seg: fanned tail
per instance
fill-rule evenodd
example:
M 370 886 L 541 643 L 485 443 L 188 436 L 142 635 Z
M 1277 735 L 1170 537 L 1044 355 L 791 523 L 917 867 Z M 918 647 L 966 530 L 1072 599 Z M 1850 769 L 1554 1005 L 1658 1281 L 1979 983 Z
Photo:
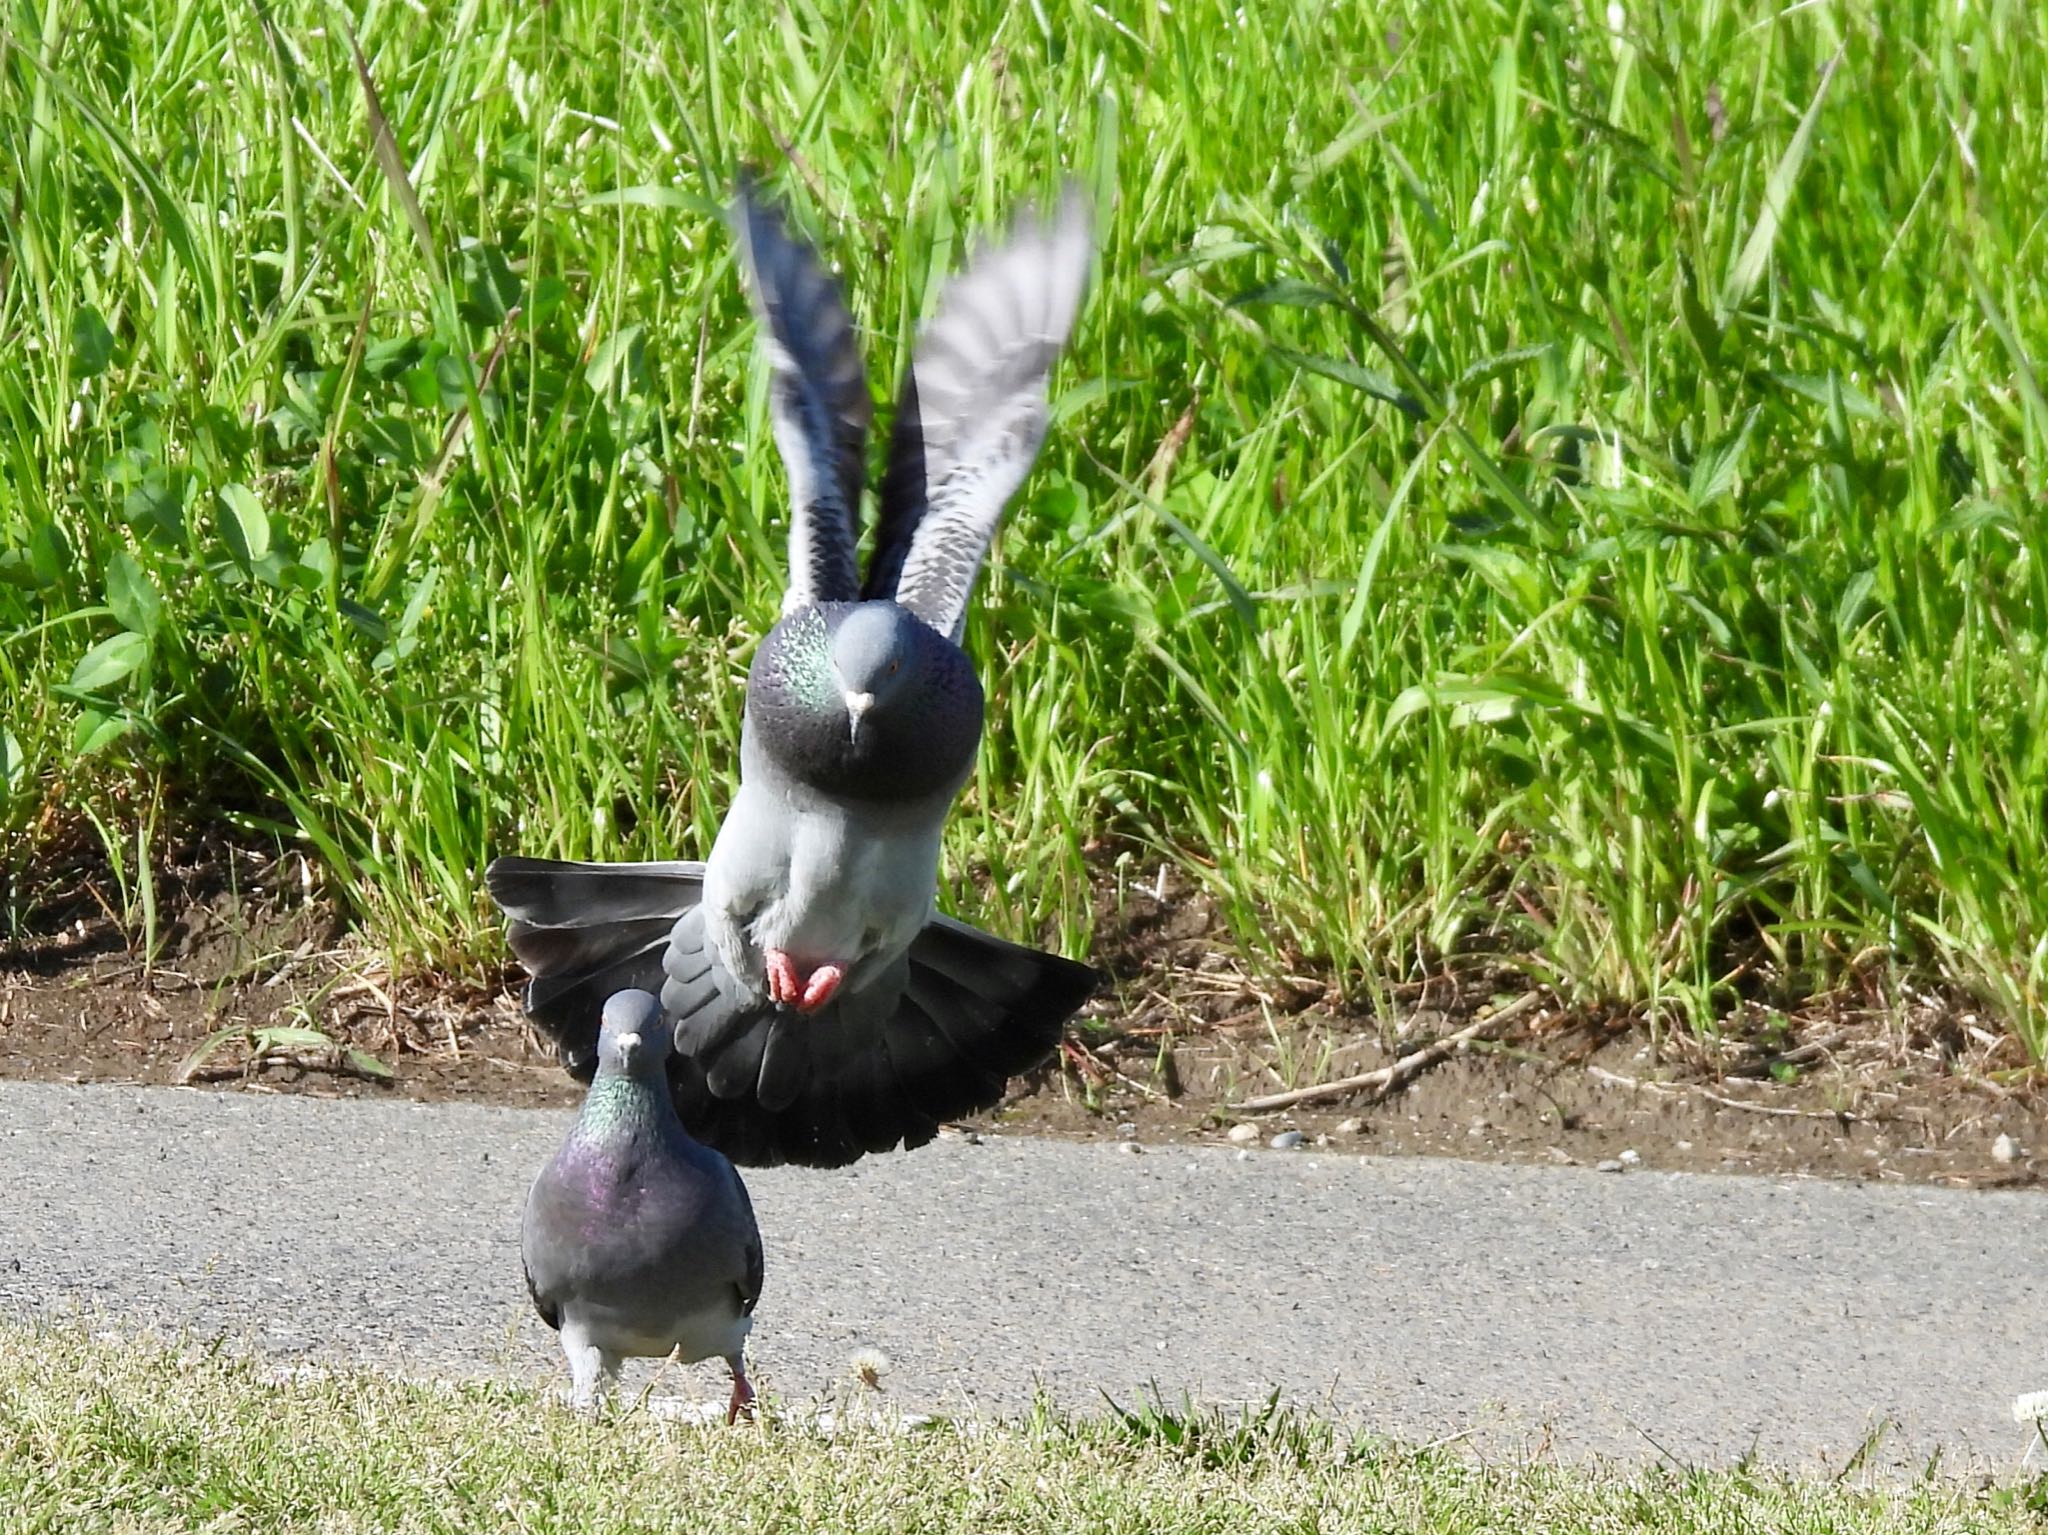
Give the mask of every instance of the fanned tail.
M 944 917 L 927 924 L 892 970 L 809 1017 L 773 1004 L 735 1007 L 703 938 L 701 913 L 691 911 L 676 922 L 666 956 L 665 1008 L 677 1024 L 671 1079 L 680 1116 L 691 1132 L 742 1165 L 840 1166 L 899 1146 L 911 1150 L 931 1140 L 942 1123 L 991 1108 L 1002 1099 L 1011 1078 L 1041 1063 L 1057 1044 L 1066 1020 L 1087 1000 L 1099 978 L 1089 967 L 1000 939 Z
M 704 936 L 701 864 L 598 864 L 505 857 L 486 871 L 487 886 L 508 917 L 511 946 L 530 972 L 527 1013 L 556 1042 L 571 1072 L 586 1080 L 594 1067 L 599 1016 L 606 998 L 627 986 L 657 991 L 676 1035 L 668 1072 L 679 1117 L 690 1134 L 741 1165 L 843 1166 L 868 1154 L 925 1145 L 942 1123 L 994 1107 L 1014 1077 L 1044 1061 L 1099 979 L 1088 966 L 1006 941 L 949 918 L 933 919 L 889 971 L 809 1016 L 770 1002 L 743 1000 Z

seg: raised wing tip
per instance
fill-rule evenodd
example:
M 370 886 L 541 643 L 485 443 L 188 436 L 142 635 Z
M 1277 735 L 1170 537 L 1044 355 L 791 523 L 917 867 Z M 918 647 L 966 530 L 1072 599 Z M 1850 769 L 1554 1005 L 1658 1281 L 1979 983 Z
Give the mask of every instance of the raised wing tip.
M 985 234 L 976 241 L 962 271 L 969 272 L 1006 253 L 1036 252 L 1046 259 L 1084 266 L 1094 251 L 1094 201 L 1078 176 L 1063 176 L 1058 196 L 1050 202 L 1029 203 L 1020 208 L 1002 234 Z
M 1079 240 L 1092 248 L 1094 241 L 1094 204 L 1082 182 L 1077 176 L 1069 175 L 1062 178 L 1060 195 L 1048 221 L 1055 236 Z
M 757 307 L 764 301 L 761 286 L 762 277 L 759 248 L 764 242 L 787 242 L 788 236 L 777 213 L 760 195 L 758 183 L 751 171 L 742 170 L 737 179 L 734 197 L 727 210 L 726 220 L 738 251 L 749 297 Z

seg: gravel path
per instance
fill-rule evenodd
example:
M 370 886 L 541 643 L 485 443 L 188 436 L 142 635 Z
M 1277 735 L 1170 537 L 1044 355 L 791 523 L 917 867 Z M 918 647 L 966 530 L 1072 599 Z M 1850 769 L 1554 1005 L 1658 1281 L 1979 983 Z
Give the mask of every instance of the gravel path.
M 1016 1410 L 1040 1382 L 1064 1405 L 1129 1402 L 1154 1385 L 1169 1399 L 1261 1400 L 1272 1387 L 1410 1438 L 1463 1433 L 1482 1450 L 1726 1462 L 1754 1449 L 1773 1464 L 1838 1466 L 1884 1423 L 1876 1463 L 1907 1469 L 1931 1454 L 2010 1467 L 2026 1439 L 2008 1414 L 2015 1393 L 2048 1387 L 2048 1202 L 2039 1195 L 1361 1158 L 1347 1154 L 1078 1145 L 999 1138 L 977 1145 L 955 1140 L 832 1174 L 781 1170 L 749 1173 L 769 1257 L 754 1347 L 758 1382 L 789 1400 L 833 1389 L 855 1347 L 876 1345 L 893 1360 L 890 1395 L 914 1410 Z M 112 1323 L 223 1332 L 284 1356 L 345 1357 L 409 1371 L 556 1378 L 560 1358 L 525 1302 L 516 1247 L 523 1189 L 568 1124 L 563 1113 L 183 1091 L 0 1083 L 0 1154 L 11 1172 L 0 1228 L 0 1306 L 10 1313 L 87 1311 Z M 684 1389 L 719 1394 L 711 1366 Z

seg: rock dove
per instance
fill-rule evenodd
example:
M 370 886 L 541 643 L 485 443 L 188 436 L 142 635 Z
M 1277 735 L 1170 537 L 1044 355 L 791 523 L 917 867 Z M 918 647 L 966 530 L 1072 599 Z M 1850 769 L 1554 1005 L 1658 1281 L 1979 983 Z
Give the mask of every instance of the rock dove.
M 597 1069 L 574 1128 L 529 1190 L 522 1227 L 522 1256 L 528 1288 L 542 1320 L 558 1331 L 570 1367 L 574 1405 L 588 1408 L 614 1384 L 622 1358 L 678 1356 L 685 1364 L 721 1356 L 733 1372 L 728 1423 L 753 1404 L 753 1392 L 744 1370 L 743 1346 L 763 1284 L 763 1252 L 751 1202 L 738 1172 L 725 1157 L 689 1137 L 676 1115 L 665 1077 L 670 1044 L 660 1002 L 646 991 L 627 989 L 605 1002 L 597 1045 Z
M 743 182 L 732 221 L 771 376 L 771 417 L 791 489 L 790 576 L 780 618 L 752 659 L 743 721 L 740 786 L 706 863 L 594 864 L 502 857 L 487 871 L 488 888 L 509 919 L 509 943 L 532 977 L 525 1006 L 579 1075 L 589 1071 L 596 1005 L 620 986 L 658 987 L 676 1038 L 670 1073 L 677 1109 L 689 1132 L 744 1165 L 844 1165 L 868 1153 L 929 1142 L 941 1122 L 994 1105 L 1010 1077 L 1042 1061 L 1098 979 L 1088 967 L 998 939 L 935 912 L 937 866 L 946 814 L 973 767 L 985 711 L 978 675 L 959 643 L 972 588 L 1005 506 L 1028 472 L 1048 426 L 1047 378 L 1079 311 L 1091 258 L 1090 220 L 1077 187 L 1048 216 L 1028 216 L 949 284 L 914 353 L 893 424 L 873 549 L 862 581 L 855 547 L 871 401 L 851 319 L 835 281 Z

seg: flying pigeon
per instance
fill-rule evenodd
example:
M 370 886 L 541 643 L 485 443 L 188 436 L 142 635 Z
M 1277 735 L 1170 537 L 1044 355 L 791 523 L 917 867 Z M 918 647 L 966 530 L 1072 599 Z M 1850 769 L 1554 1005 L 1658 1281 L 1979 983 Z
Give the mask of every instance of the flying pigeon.
M 852 321 L 836 283 L 743 182 L 732 221 L 771 376 L 771 420 L 792 495 L 789 581 L 780 616 L 750 665 L 742 733 L 740 786 L 705 863 L 593 864 L 501 857 L 486 871 L 489 890 L 509 919 L 508 942 L 531 976 L 526 1013 L 559 1044 L 572 1071 L 588 1074 L 597 1005 L 619 987 L 657 987 L 676 1042 L 669 1070 L 676 1106 L 689 1132 L 744 1165 L 841 1166 L 869 1153 L 925 1144 L 941 1122 L 993 1106 L 1012 1076 L 1044 1060 L 1098 979 L 1089 967 L 999 939 L 935 912 L 943 823 L 973 766 L 983 722 L 984 694 L 960 640 L 973 586 L 1006 504 L 1025 478 L 1048 428 L 1047 378 L 1079 312 L 1092 255 L 1090 217 L 1075 186 L 1052 212 L 1021 218 L 1004 244 L 979 250 L 920 334 L 893 423 L 873 548 L 862 580 L 855 547 L 871 401 Z
M 763 1250 L 749 1197 L 738 1172 L 725 1157 L 689 1137 L 676 1115 L 665 1076 L 670 1044 L 660 1002 L 646 991 L 628 989 L 613 995 L 603 1006 L 595 1075 L 574 1128 L 529 1189 L 522 1227 L 522 1257 L 528 1288 L 542 1320 L 558 1332 L 571 1371 L 573 1405 L 589 1408 L 614 1384 L 622 1358 L 677 1356 L 684 1364 L 721 1356 L 732 1370 L 728 1423 L 754 1402 L 742 1352 L 763 1281 Z

